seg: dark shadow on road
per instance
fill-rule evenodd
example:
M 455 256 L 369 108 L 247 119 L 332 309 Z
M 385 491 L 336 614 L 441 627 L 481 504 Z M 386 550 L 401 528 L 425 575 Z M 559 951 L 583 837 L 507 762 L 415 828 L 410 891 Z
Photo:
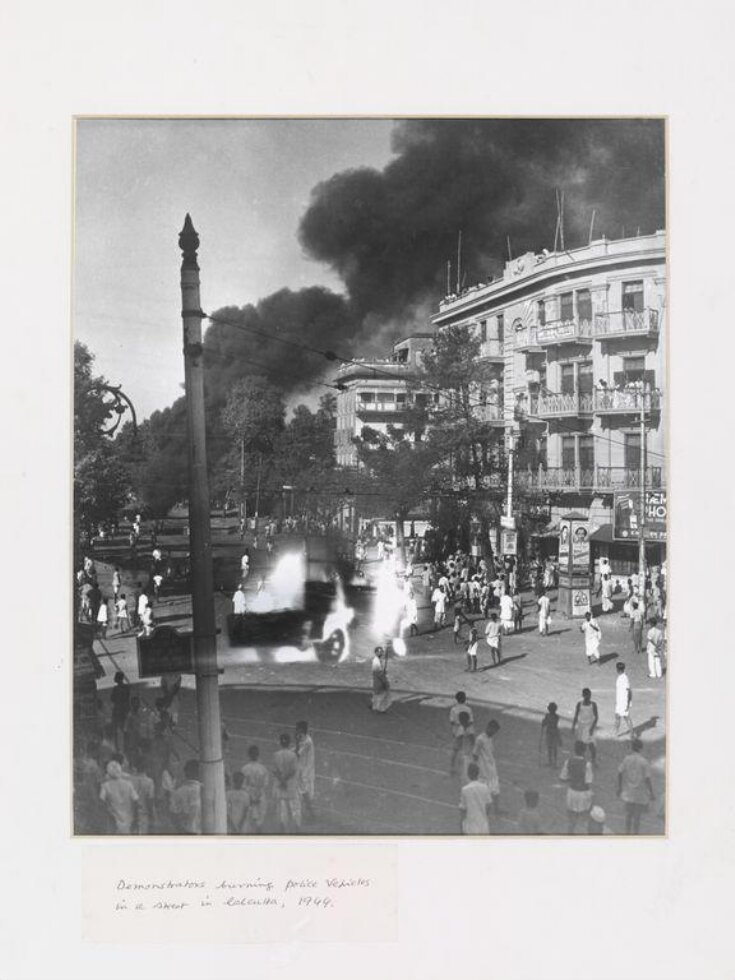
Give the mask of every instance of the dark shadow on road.
M 612 660 L 616 660 L 619 658 L 619 654 L 615 651 L 604 655 L 599 658 L 599 665 L 601 666 L 608 662 Z
M 656 728 L 659 716 L 653 715 L 647 721 L 633 727 L 633 735 L 638 736 L 643 732 L 650 729 Z
M 519 654 L 515 656 L 503 658 L 499 663 L 492 663 L 479 668 L 477 672 L 482 672 L 504 666 L 507 664 L 517 660 L 526 658 L 527 654 Z

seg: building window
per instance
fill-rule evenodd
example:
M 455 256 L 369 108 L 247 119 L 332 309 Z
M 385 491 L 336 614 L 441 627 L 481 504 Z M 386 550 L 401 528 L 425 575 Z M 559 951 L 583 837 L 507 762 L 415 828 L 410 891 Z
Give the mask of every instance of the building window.
M 392 358 L 394 363 L 404 363 L 408 362 L 408 358 L 409 352 L 408 348 L 404 348 L 397 351 L 395 351 Z
M 566 470 L 574 470 L 576 466 L 576 436 L 562 436 L 562 468 Z
M 487 319 L 479 322 L 479 337 L 480 343 L 484 344 L 487 340 Z
M 504 341 L 504 315 L 500 313 L 497 317 L 497 340 L 502 349 Z
M 537 306 L 537 321 L 538 325 L 542 326 L 546 324 L 546 317 L 545 302 L 543 299 L 538 301 Z
M 561 393 L 567 395 L 575 394 L 575 367 L 573 363 L 571 364 L 561 364 Z
M 398 393 L 396 396 L 396 402 L 401 405 L 404 405 L 406 401 L 406 394 L 404 393 Z
M 643 281 L 635 281 L 623 284 L 622 293 L 622 307 L 623 311 L 643 312 L 644 304 Z
M 624 450 L 625 458 L 625 465 L 626 469 L 639 471 L 640 467 L 640 456 L 641 446 L 640 433 L 625 433 L 625 440 Z
M 561 295 L 560 300 L 560 320 L 565 321 L 572 320 L 574 315 L 574 300 L 573 293 L 569 292 Z
M 623 357 L 623 384 L 628 384 L 643 381 L 645 377 L 645 356 Z
M 361 392 L 359 397 L 362 402 L 367 403 L 372 403 L 375 399 L 374 393 L 370 392 Z
M 581 470 L 593 471 L 594 467 L 594 437 L 590 435 L 579 436 L 579 443 L 578 447 L 579 457 L 579 465 Z
M 578 362 L 578 368 L 577 389 L 580 394 L 588 394 L 592 392 L 593 388 L 593 370 L 592 361 Z
M 576 295 L 577 307 L 577 316 L 580 321 L 592 321 L 592 313 L 591 294 L 589 289 L 582 289 L 577 291 Z
M 415 401 L 416 405 L 422 407 L 426 406 L 428 397 L 427 393 L 417 393 L 415 396 Z

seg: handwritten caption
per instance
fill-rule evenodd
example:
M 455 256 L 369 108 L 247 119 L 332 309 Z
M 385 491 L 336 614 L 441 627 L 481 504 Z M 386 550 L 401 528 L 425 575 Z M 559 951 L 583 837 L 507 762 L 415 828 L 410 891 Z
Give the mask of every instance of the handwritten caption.
M 370 890 L 374 883 L 369 877 L 265 878 L 259 876 L 234 880 L 224 878 L 212 879 L 189 879 L 135 880 L 120 878 L 116 883 L 114 912 L 118 914 L 148 912 L 159 912 L 169 915 L 197 908 L 248 909 L 302 909 L 330 911 L 338 908 L 343 897 Z

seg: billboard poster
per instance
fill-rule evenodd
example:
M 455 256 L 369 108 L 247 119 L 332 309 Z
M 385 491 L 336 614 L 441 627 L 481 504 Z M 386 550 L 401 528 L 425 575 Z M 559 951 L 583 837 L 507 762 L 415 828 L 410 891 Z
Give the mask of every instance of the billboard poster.
M 617 540 L 637 540 L 639 535 L 640 521 L 641 496 L 638 491 L 615 493 L 614 505 L 613 537 Z M 666 541 L 667 495 L 666 490 L 652 490 L 645 493 L 644 532 L 645 539 L 651 541 Z
M 572 563 L 572 573 L 576 574 L 589 572 L 590 562 L 590 549 L 589 532 L 586 524 L 575 523 L 571 535 Z
M 560 520 L 559 543 L 559 560 L 560 568 L 567 569 L 570 550 L 570 534 L 571 528 L 570 521 L 566 520 Z
M 502 530 L 502 554 L 505 555 L 515 556 L 517 553 L 517 534 L 515 531 L 504 528 Z
M 576 618 L 584 617 L 587 612 L 591 612 L 591 602 L 590 589 L 586 588 L 581 589 L 575 588 L 572 593 L 572 616 Z

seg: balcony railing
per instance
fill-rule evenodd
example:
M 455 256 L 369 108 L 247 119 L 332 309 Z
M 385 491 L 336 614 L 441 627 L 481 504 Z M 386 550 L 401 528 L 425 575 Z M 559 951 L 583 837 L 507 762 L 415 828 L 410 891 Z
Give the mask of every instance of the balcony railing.
M 536 342 L 540 346 L 588 341 L 592 341 L 592 322 L 588 319 L 569 318 L 550 321 L 542 325 L 538 324 L 535 328 Z
M 484 405 L 479 405 L 474 408 L 474 415 L 479 421 L 486 422 L 502 422 L 504 418 L 503 404 L 493 404 L 489 403 Z
M 594 410 L 599 414 L 631 414 L 640 412 L 642 407 L 646 412 L 660 411 L 662 400 L 662 392 L 657 389 L 644 391 L 642 387 L 638 386 L 607 388 L 596 388 L 594 394 Z
M 530 404 L 529 415 L 546 418 L 569 416 L 591 415 L 595 412 L 593 392 L 581 393 L 576 392 L 568 394 L 558 393 L 549 393 L 530 396 Z
M 496 338 L 490 338 L 481 343 L 479 355 L 482 358 L 504 359 L 503 342 Z
M 641 311 L 626 310 L 596 313 L 594 319 L 594 335 L 596 339 L 607 339 L 619 337 L 648 335 L 657 333 L 659 328 L 659 312 L 648 308 Z
M 609 492 L 617 490 L 640 488 L 640 468 L 606 467 L 597 466 L 593 468 L 581 468 L 551 467 L 534 470 L 516 470 L 514 474 L 515 485 L 520 489 L 554 491 L 586 491 Z M 646 467 L 646 487 L 650 489 L 660 489 L 664 487 L 662 467 Z
M 370 402 L 358 402 L 356 408 L 357 414 L 364 414 L 405 411 L 407 407 L 405 402 L 399 403 L 392 401 Z

